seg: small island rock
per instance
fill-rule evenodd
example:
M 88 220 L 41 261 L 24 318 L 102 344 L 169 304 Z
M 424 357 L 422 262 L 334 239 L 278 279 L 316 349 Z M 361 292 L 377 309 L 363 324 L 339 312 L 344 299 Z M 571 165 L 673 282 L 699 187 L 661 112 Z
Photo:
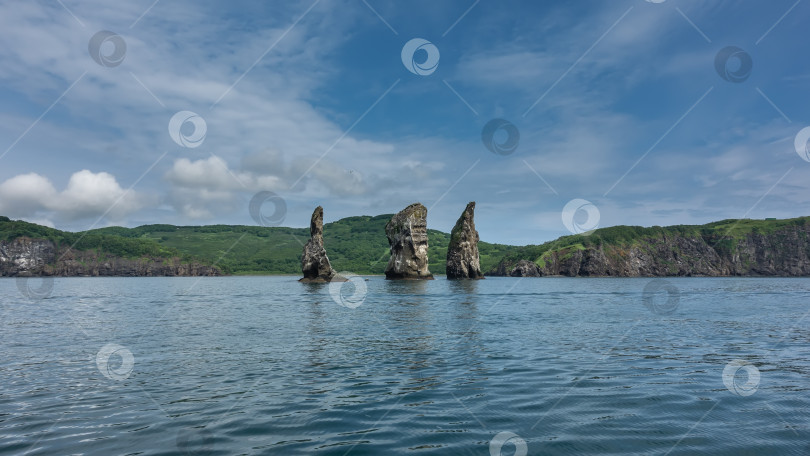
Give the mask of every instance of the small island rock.
M 323 232 L 323 208 L 319 205 L 314 211 L 311 218 L 310 229 L 311 238 L 304 247 L 301 262 L 301 266 L 304 277 L 298 281 L 307 282 L 316 282 L 345 281 L 346 279 L 339 276 L 332 268 L 324 247 Z
M 478 247 L 479 235 L 475 228 L 474 217 L 475 202 L 469 202 L 451 232 L 451 237 L 448 249 L 446 265 L 446 274 L 448 279 L 484 279 L 481 269 Z
M 391 257 L 385 271 L 386 279 L 434 279 L 428 268 L 428 241 L 426 220 L 427 210 L 421 203 L 413 203 L 392 217 L 385 228 L 390 247 Z

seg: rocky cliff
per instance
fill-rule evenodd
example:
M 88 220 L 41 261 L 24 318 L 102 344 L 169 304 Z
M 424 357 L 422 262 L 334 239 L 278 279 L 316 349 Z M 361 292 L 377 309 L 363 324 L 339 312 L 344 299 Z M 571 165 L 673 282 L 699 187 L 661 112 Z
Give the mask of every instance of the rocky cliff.
M 427 210 L 421 203 L 414 203 L 393 216 L 390 221 L 386 224 L 385 231 L 389 242 L 391 257 L 385 271 L 386 279 L 434 279 L 428 268 L 428 242 L 426 218 Z
M 665 228 L 615 227 L 633 231 L 633 235 L 615 236 L 624 232 L 617 230 L 596 230 L 591 240 L 586 236 L 572 236 L 550 243 L 549 247 L 524 250 L 521 254 L 504 259 L 486 274 L 493 276 L 612 276 L 620 277 L 655 276 L 810 276 L 810 224 L 806 218 L 782 221 L 776 226 L 762 224 L 756 225 L 751 221 L 728 221 L 702 227 L 675 227 Z
M 147 257 L 130 259 L 106 255 L 95 250 L 81 251 L 58 247 L 50 240 L 20 237 L 10 241 L 0 241 L 0 276 L 213 276 L 222 274 L 218 268 L 193 262 L 183 262 L 178 258 L 151 258 Z
M 475 202 L 469 202 L 451 232 L 451 237 L 448 249 L 446 264 L 446 274 L 449 279 L 480 279 L 484 278 L 481 268 L 478 247 L 479 235 L 475 228 L 474 217 Z

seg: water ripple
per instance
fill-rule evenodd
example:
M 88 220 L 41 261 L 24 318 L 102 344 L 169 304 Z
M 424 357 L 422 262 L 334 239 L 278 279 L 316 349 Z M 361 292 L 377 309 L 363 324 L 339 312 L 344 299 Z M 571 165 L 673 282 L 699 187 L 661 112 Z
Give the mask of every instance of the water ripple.
M 34 303 L 22 300 L 13 280 L 0 280 L 0 345 L 0 454 L 210 454 L 353 454 L 489 454 L 489 444 L 499 432 L 510 431 L 526 442 L 530 454 L 807 454 L 810 450 L 810 396 L 810 319 L 801 319 L 809 311 L 810 279 L 668 279 L 681 293 L 676 311 L 662 316 L 645 308 L 642 295 L 647 279 L 490 279 L 474 282 L 390 282 L 371 276 L 363 305 L 353 310 L 333 302 L 327 286 L 298 284 L 293 277 L 204 278 L 56 279 L 52 298 Z M 749 381 L 745 368 L 724 379 L 724 368 L 735 358 L 755 367 L 760 377 L 752 394 L 741 388 Z M 109 343 L 132 353 L 131 367 L 117 353 L 99 367 L 97 354 Z M 505 444 L 504 455 L 515 449 L 512 443 Z

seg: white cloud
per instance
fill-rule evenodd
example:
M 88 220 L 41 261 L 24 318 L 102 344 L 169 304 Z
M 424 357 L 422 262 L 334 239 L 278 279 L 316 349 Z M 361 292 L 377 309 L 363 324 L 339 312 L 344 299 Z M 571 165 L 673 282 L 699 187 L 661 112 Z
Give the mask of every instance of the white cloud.
M 182 158 L 175 161 L 173 166 L 166 176 L 169 181 L 180 187 L 192 189 L 225 190 L 238 190 L 240 186 L 239 182 L 250 177 L 243 174 L 241 178 L 238 174 L 233 174 L 229 169 L 227 164 L 223 159 L 213 156 L 209 158 L 192 161 L 186 158 Z
M 0 184 L 0 213 L 10 216 L 32 216 L 42 209 L 53 206 L 56 200 L 57 192 L 53 185 L 47 178 L 35 173 L 30 173 L 13 177 Z
M 104 172 L 94 173 L 88 170 L 82 170 L 71 175 L 66 189 L 59 193 L 49 179 L 36 173 L 15 176 L 0 184 L 0 213 L 12 217 L 41 218 L 45 215 L 55 215 L 66 220 L 75 220 L 103 216 L 110 221 L 118 221 L 130 214 L 139 210 L 147 203 L 148 198 L 133 191 L 129 192 L 125 191 L 111 174 Z
M 70 219 L 76 219 L 101 216 L 106 213 L 111 220 L 120 220 L 128 214 L 132 213 L 142 208 L 144 204 L 143 198 L 136 193 L 125 191 L 111 174 L 104 172 L 94 173 L 88 170 L 82 170 L 72 175 L 65 190 L 59 196 L 56 200 L 58 206 L 50 208 L 58 211 Z

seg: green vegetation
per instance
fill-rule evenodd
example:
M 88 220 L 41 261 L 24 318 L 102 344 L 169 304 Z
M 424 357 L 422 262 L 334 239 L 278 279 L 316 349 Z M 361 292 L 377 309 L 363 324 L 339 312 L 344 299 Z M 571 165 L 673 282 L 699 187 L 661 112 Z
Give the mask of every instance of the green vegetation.
M 516 248 L 505 255 L 503 261 L 508 264 L 513 264 L 522 259 L 533 261 L 540 267 L 545 266 L 550 257 L 555 254 L 562 259 L 568 258 L 577 250 L 583 250 L 587 248 L 598 248 L 602 246 L 627 247 L 637 246 L 646 240 L 667 237 L 704 238 L 719 254 L 732 253 L 737 240 L 751 234 L 768 235 L 780 229 L 791 226 L 803 226 L 810 221 L 810 216 L 790 219 L 774 220 L 732 219 L 715 222 L 704 225 L 677 225 L 665 227 L 615 226 L 595 230 L 587 235 L 583 234 L 565 236 L 541 245 L 530 245 Z
M 205 262 L 171 247 L 162 245 L 147 239 L 135 239 L 101 232 L 97 230 L 77 233 L 67 232 L 23 221 L 13 221 L 6 217 L 0 217 L 0 241 L 8 241 L 23 237 L 35 239 L 46 239 L 51 241 L 60 249 L 72 248 L 79 251 L 87 251 L 94 250 L 101 256 L 121 257 L 130 259 L 147 257 L 156 259 L 163 258 L 180 258 L 184 261 L 195 261 Z
M 299 274 L 302 247 L 309 239 L 308 228 L 215 225 L 203 226 L 147 225 L 135 228 L 110 227 L 77 233 L 66 232 L 0 216 L 0 240 L 11 240 L 22 236 L 38 239 L 49 239 L 61 248 L 71 246 L 78 250 L 97 250 L 99 254 L 129 258 L 151 257 L 164 258 L 180 257 L 184 261 L 199 261 L 205 264 L 214 264 L 228 274 Z M 579 251 L 606 245 L 615 247 L 619 255 L 627 248 L 640 245 L 648 249 L 646 240 L 674 236 L 703 238 L 719 252 L 734 249 L 735 240 L 753 233 L 767 235 L 783 227 L 807 224 L 809 217 L 781 220 L 725 220 L 704 225 L 680 225 L 665 227 L 618 226 L 599 229 L 589 234 L 565 236 L 541 245 L 513 246 L 480 242 L 479 249 L 482 270 L 489 271 L 501 261 L 511 265 L 521 259 L 533 261 L 541 267 L 546 265 L 552 255 L 565 259 Z M 389 250 L 384 228 L 392 214 L 349 217 L 324 225 L 325 245 L 333 266 L 337 271 L 348 271 L 360 274 L 382 274 L 389 258 Z M 445 273 L 446 254 L 451 234 L 428 229 L 430 270 L 437 275 Z
M 103 228 L 92 232 L 135 238 L 146 239 L 214 262 L 225 271 L 234 274 L 300 274 L 300 260 L 303 246 L 309 239 L 309 229 L 303 228 L 217 225 L 203 226 L 147 225 L 130 229 L 118 227 Z M 326 249 L 333 267 L 338 271 L 348 271 L 359 274 L 382 274 L 389 259 L 389 248 L 384 226 L 391 219 L 392 213 L 378 216 L 354 216 L 324 225 L 324 240 Z M 451 235 L 435 230 L 428 230 L 429 242 L 429 268 L 433 274 L 444 274 L 447 249 Z M 518 247 L 480 242 L 479 249 L 482 268 L 491 268 L 507 253 Z

